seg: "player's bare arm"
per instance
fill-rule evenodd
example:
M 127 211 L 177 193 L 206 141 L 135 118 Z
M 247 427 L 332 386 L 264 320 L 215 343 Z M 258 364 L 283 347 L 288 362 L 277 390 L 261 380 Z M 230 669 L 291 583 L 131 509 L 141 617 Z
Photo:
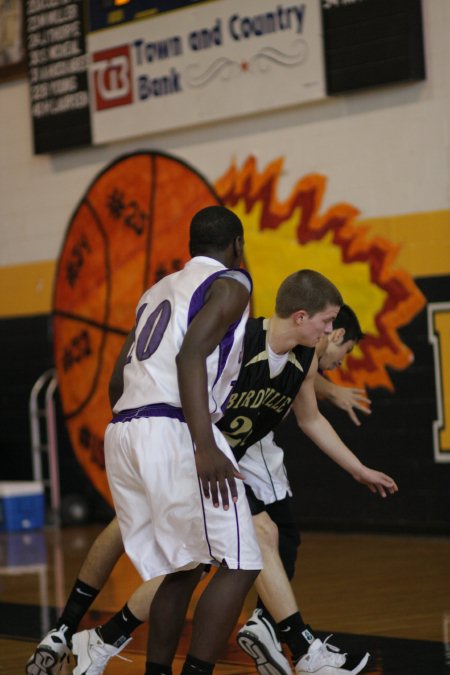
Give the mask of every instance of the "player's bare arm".
M 318 409 L 314 386 L 314 381 L 317 370 L 317 357 L 315 356 L 309 372 L 302 385 L 292 407 L 299 426 L 306 435 L 326 454 L 357 481 L 367 486 L 373 493 L 377 493 L 384 498 L 388 493 L 393 494 L 399 490 L 394 480 L 385 474 L 365 467 L 351 450 L 344 444 L 330 424 Z
M 206 359 L 215 349 L 225 334 L 229 326 L 240 318 L 249 300 L 249 294 L 246 288 L 238 281 L 228 278 L 220 278 L 214 282 L 204 305 L 190 325 L 184 338 L 182 346 L 177 357 L 177 367 L 180 396 L 185 417 L 196 448 L 196 461 L 197 471 L 206 497 L 211 497 L 215 506 L 219 507 L 219 491 L 221 496 L 223 508 L 228 510 L 229 504 L 228 486 L 233 502 L 238 498 L 235 477 L 243 478 L 232 463 L 222 452 L 215 443 L 208 406 Z
M 360 427 L 361 423 L 355 412 L 355 408 L 366 415 L 371 415 L 371 401 L 368 397 L 364 389 L 341 386 L 335 384 L 319 373 L 316 373 L 314 385 L 317 399 L 322 400 L 327 400 L 338 408 L 343 410 L 347 413 L 354 424 Z

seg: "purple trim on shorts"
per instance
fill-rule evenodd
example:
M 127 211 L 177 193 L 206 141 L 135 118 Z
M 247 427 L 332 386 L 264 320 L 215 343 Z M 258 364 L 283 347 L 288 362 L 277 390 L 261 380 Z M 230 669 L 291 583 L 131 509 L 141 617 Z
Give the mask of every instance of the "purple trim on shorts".
M 209 539 L 208 534 L 205 509 L 204 504 L 204 498 L 202 486 L 199 476 L 198 478 L 199 488 L 202 511 L 204 526 L 205 537 L 211 559 L 215 560 L 214 556 L 213 556 Z M 195 455 L 195 449 L 194 452 Z
M 165 417 L 173 419 L 177 419 L 182 422 L 186 422 L 182 409 L 166 404 L 150 404 L 148 405 L 133 409 L 128 409 L 121 411 L 114 415 L 114 416 L 110 423 L 124 422 L 139 418 L 158 417 Z
M 201 483 L 200 478 L 198 478 L 199 489 L 202 511 L 204 526 L 205 537 L 207 544 L 209 553 L 211 560 L 219 563 L 220 564 L 223 562 L 216 559 L 213 555 L 209 539 L 207 525 L 205 508 L 204 503 L 205 498 L 203 492 L 202 484 Z M 236 524 L 237 540 L 237 569 L 241 569 L 240 558 L 241 547 L 240 546 L 240 532 L 239 525 L 238 512 L 236 503 L 232 502 L 234 508 Z M 195 449 L 193 450 L 195 455 Z
M 236 521 L 237 543 L 237 569 L 241 569 L 240 556 L 241 551 L 240 542 L 240 534 L 239 521 L 237 507 L 236 503 L 233 503 L 235 514 Z

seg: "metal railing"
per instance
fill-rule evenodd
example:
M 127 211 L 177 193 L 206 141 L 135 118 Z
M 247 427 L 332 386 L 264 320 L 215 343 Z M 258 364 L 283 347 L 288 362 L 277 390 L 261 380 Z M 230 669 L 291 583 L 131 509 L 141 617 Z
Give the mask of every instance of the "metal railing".
M 56 418 L 54 396 L 58 383 L 55 369 L 49 369 L 38 378 L 32 388 L 29 400 L 29 413 L 31 436 L 31 445 L 33 480 L 42 482 L 50 496 L 50 505 L 54 524 L 58 524 L 60 520 L 61 499 Z M 44 469 L 43 457 L 45 452 L 47 456 L 47 463 Z

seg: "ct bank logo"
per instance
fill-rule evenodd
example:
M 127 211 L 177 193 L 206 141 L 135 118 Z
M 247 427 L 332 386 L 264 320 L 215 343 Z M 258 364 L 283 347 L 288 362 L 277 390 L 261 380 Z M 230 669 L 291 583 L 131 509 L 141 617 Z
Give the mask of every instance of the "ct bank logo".
M 95 107 L 98 111 L 110 108 L 129 104 L 133 102 L 132 83 L 132 71 L 129 45 L 122 45 L 122 46 L 111 48 L 97 52 L 92 55 L 92 73 L 93 87 L 95 94 Z

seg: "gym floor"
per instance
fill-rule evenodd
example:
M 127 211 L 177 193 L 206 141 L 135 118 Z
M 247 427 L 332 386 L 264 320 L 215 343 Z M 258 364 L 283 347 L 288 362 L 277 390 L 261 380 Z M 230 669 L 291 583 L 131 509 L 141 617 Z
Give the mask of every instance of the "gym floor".
M 294 586 L 302 616 L 322 639 L 333 632 L 330 642 L 345 651 L 369 651 L 372 657 L 363 673 L 390 675 L 448 675 L 450 671 L 450 538 L 440 537 L 305 532 L 302 537 Z M 25 533 L 1 533 L 0 538 L 0 672 L 6 675 L 23 675 L 25 663 L 42 635 L 50 629 L 72 586 L 87 550 L 103 526 L 99 523 L 85 526 L 46 529 Z M 123 556 L 83 622 L 83 628 L 100 624 L 124 604 L 141 580 L 127 558 Z M 112 658 L 106 670 L 107 675 L 142 675 L 145 669 L 146 625 L 135 631 L 134 638 L 121 655 L 128 659 Z M 218 675 L 256 674 L 253 663 L 237 646 L 233 634 L 226 652 L 215 670 Z M 180 672 L 188 644 L 192 611 L 191 606 L 174 668 L 175 675 Z M 244 623 L 254 607 L 255 595 L 250 592 L 238 625 Z M 72 665 L 61 671 L 63 675 L 72 672 Z

